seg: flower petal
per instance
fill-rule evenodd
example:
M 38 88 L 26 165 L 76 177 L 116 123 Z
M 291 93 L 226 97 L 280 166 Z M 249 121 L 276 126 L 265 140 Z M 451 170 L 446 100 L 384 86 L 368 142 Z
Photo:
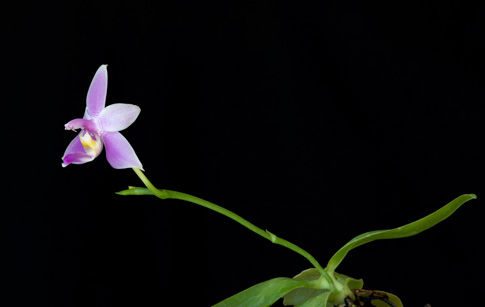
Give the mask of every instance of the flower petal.
M 131 104 L 120 104 L 113 104 L 108 106 L 102 110 L 97 119 L 99 128 L 103 131 L 108 132 L 120 131 L 125 129 L 131 125 L 136 119 L 141 111 L 139 107 L 135 105 Z
M 107 74 L 107 65 L 101 65 L 97 71 L 90 85 L 87 96 L 87 109 L 91 117 L 97 117 L 100 112 L 104 109 L 105 105 L 107 89 L 107 81 L 108 83 Z
M 121 133 L 117 132 L 107 132 L 103 135 L 103 139 L 106 149 L 106 156 L 108 161 L 112 167 L 116 169 L 131 168 L 135 167 L 136 168 L 143 169 L 142 165 L 137 156 L 134 150 L 125 137 Z
M 90 120 L 92 118 L 89 114 L 88 109 L 86 106 L 84 114 L 83 119 Z

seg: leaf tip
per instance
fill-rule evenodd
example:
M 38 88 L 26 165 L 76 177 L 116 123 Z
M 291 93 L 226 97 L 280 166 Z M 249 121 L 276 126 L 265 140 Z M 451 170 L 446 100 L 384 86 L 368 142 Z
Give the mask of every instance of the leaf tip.
M 121 191 L 115 192 L 115 194 L 120 195 L 124 195 L 122 196 L 130 195 L 126 192 L 130 190 L 123 190 Z

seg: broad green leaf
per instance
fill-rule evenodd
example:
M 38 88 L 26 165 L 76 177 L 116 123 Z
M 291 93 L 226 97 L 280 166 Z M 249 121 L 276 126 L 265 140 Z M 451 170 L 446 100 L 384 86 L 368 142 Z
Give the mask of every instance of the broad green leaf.
M 302 287 L 307 287 L 312 285 L 312 282 L 294 280 L 294 279 L 280 277 L 263 282 L 253 286 L 245 290 L 214 305 L 213 307 L 265 307 L 270 306 L 284 295 L 292 290 Z
M 436 211 L 421 219 L 403 226 L 394 229 L 373 231 L 362 234 L 354 238 L 345 245 L 332 257 L 328 263 L 326 271 L 330 273 L 334 271 L 349 251 L 363 244 L 376 240 L 402 238 L 412 236 L 417 234 L 434 226 L 447 218 L 457 210 L 462 205 L 469 200 L 477 198 L 474 194 L 466 194 L 458 197 L 443 207 Z
M 286 306 L 292 305 L 296 306 L 301 304 L 308 300 L 317 296 L 327 291 L 323 289 L 315 289 L 306 287 L 302 287 L 291 291 L 284 296 L 283 304 Z M 315 268 L 304 270 L 304 271 L 292 278 L 301 281 L 315 281 L 319 279 L 321 275 Z
M 291 291 L 284 296 L 283 304 L 286 306 L 292 305 L 299 306 L 308 301 L 330 290 L 326 289 L 315 289 L 306 287 L 302 287 Z M 361 289 L 363 285 L 363 281 L 355 279 L 345 275 L 341 274 L 335 272 L 334 275 L 338 282 L 350 289 Z M 319 279 L 321 275 L 315 268 L 311 268 L 304 271 L 294 277 L 292 279 L 303 281 L 315 281 Z
M 326 307 L 328 299 L 331 293 L 332 292 L 324 292 L 315 297 L 312 298 L 299 305 L 295 306 L 296 307 Z

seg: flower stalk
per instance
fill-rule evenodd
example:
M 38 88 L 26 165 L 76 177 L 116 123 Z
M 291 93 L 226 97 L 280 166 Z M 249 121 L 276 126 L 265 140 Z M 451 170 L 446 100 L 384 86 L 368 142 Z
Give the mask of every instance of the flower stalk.
M 135 187 L 131 187 L 127 190 L 116 192 L 120 195 L 153 195 L 162 199 L 177 199 L 193 203 L 217 212 L 237 222 L 252 231 L 275 244 L 283 246 L 301 255 L 311 262 L 312 264 L 327 281 L 331 290 L 335 288 L 334 281 L 313 256 L 303 249 L 292 243 L 284 239 L 278 237 L 267 230 L 263 230 L 233 212 L 215 204 L 197 197 L 184 193 L 163 189 L 159 190 L 150 182 L 143 172 L 143 171 L 137 168 L 132 168 L 148 189 Z

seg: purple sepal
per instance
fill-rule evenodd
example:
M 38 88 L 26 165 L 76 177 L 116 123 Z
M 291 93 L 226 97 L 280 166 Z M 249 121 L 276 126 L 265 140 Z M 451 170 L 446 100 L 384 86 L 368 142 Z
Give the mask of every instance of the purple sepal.
M 94 76 L 89 88 L 86 100 L 87 104 L 87 109 L 91 117 L 97 117 L 104 108 L 106 99 L 108 78 L 107 71 L 107 65 L 101 65 Z
M 131 168 L 138 168 L 143 170 L 143 167 L 131 145 L 127 140 L 121 133 L 117 132 L 108 132 L 104 134 L 103 138 L 106 150 L 106 156 L 108 161 L 112 167 L 116 169 Z

